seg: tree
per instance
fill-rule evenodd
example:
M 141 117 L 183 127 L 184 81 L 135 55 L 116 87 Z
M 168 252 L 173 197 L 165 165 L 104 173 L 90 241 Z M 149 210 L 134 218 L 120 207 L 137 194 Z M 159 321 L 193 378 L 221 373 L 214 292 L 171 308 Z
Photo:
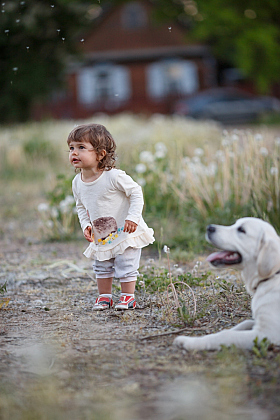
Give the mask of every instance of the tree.
M 49 93 L 51 89 L 61 83 L 61 77 L 67 55 L 74 53 L 77 43 L 77 32 L 87 24 L 86 13 L 87 7 L 81 5 L 79 1 L 69 0 L 41 0 L 7 1 L 1 5 L 0 18 L 0 89 L 1 93 L 0 100 L 0 121 L 7 122 L 28 119 L 31 106 L 35 98 L 43 97 Z
M 279 44 L 280 38 L 280 0 L 170 0 L 154 0 L 157 10 L 156 17 L 160 19 L 172 20 L 176 18 L 187 25 L 194 40 L 199 40 L 210 45 L 215 56 L 223 62 L 242 70 L 245 76 L 254 81 L 260 92 L 268 92 L 273 83 L 279 82 L 280 66 Z

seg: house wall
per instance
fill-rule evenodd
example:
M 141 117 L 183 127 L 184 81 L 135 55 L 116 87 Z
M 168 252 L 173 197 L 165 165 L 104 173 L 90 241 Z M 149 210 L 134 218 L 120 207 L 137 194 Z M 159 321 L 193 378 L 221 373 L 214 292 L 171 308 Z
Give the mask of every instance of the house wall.
M 141 5 L 147 14 L 147 22 L 143 27 L 137 28 L 125 28 L 122 23 L 122 15 L 124 11 L 125 4 L 113 10 L 105 16 L 102 22 L 87 36 L 84 37 L 85 41 L 81 46 L 82 51 L 85 53 L 114 50 L 120 51 L 134 49 L 134 50 L 146 48 L 175 46 L 184 45 L 188 42 L 187 36 L 187 32 L 183 30 L 175 24 L 157 24 L 153 18 L 153 9 L 150 3 L 146 1 L 140 1 Z
M 204 89 L 215 84 L 215 64 L 206 48 L 200 49 L 199 45 L 191 44 L 188 40 L 187 31 L 175 23 L 157 24 L 152 18 L 154 9 L 148 0 L 141 0 L 137 2 L 129 2 L 140 4 L 140 11 L 137 16 L 141 15 L 141 6 L 144 12 L 142 26 L 133 25 L 129 28 L 124 19 L 124 12 L 129 3 L 122 4 L 114 8 L 104 16 L 98 24 L 83 38 L 85 42 L 78 42 L 84 57 L 79 66 L 75 64 L 74 69 L 68 72 L 66 79 L 67 88 L 62 98 L 54 97 L 46 104 L 37 106 L 34 112 L 34 117 L 47 116 L 55 118 L 87 118 L 97 112 L 105 112 L 111 114 L 127 111 L 146 114 L 157 113 L 168 114 L 172 112 L 173 104 L 176 99 L 187 94 L 186 88 L 172 90 L 168 74 L 171 61 L 183 71 L 188 62 L 195 64 L 197 71 L 197 87 L 194 79 L 194 91 Z M 130 96 L 123 101 L 119 100 L 118 95 L 113 89 L 110 97 L 99 98 L 100 92 L 93 95 L 92 103 L 87 94 L 93 89 L 98 89 L 98 80 L 93 80 L 98 66 L 115 66 L 116 70 L 126 69 L 129 79 L 129 86 Z M 159 82 L 159 77 L 166 77 L 162 84 L 169 84 L 164 95 L 156 96 L 149 92 L 149 66 L 159 64 L 155 77 L 155 82 Z M 84 90 L 85 97 L 81 96 L 81 85 Z M 176 81 L 172 80 L 176 87 Z

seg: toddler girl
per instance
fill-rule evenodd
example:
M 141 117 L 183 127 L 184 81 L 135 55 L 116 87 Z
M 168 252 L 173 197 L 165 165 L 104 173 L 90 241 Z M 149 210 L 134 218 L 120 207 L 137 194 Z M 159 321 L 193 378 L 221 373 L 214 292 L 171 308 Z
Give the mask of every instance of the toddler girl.
M 99 294 L 92 310 L 102 310 L 113 307 L 112 294 L 112 285 L 113 277 L 119 278 L 121 285 L 121 297 L 115 308 L 120 310 L 127 309 L 134 309 L 136 305 L 134 294 L 141 253 L 141 249 L 154 241 L 153 230 L 147 226 L 142 217 L 142 212 L 144 201 L 141 187 L 128 176 L 124 171 L 115 169 L 115 154 L 116 144 L 111 135 L 103 125 L 97 124 L 88 124 L 75 127 L 70 133 L 67 141 L 70 151 L 69 158 L 70 162 L 79 172 L 73 180 L 72 187 L 79 219 L 85 237 L 90 244 L 83 254 L 87 257 L 94 259 L 93 268 L 96 276 Z

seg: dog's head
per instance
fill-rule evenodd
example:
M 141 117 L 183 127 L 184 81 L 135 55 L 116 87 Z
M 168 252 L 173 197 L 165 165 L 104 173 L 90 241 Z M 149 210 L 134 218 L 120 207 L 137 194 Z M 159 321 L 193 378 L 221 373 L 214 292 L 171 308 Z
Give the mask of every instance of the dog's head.
M 217 267 L 222 267 L 231 266 L 244 272 L 244 280 L 248 290 L 252 291 L 257 282 L 270 276 L 280 269 L 280 239 L 272 226 L 263 220 L 251 217 L 240 218 L 235 224 L 230 226 L 210 225 L 207 228 L 206 239 L 212 244 L 222 251 L 211 254 L 207 259 L 211 264 Z

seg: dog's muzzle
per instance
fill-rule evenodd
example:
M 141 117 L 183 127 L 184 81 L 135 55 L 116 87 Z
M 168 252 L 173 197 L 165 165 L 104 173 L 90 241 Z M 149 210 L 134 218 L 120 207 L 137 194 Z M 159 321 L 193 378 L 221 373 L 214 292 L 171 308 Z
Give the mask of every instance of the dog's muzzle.
M 236 251 L 226 250 L 221 250 L 221 251 L 213 253 L 207 257 L 207 261 L 211 263 L 214 266 L 223 266 L 239 264 L 242 262 L 242 258 L 241 254 Z M 217 230 L 215 225 L 208 225 L 206 231 L 206 239 L 215 246 L 216 246 L 215 242 L 212 237 L 213 237 L 213 235 Z

